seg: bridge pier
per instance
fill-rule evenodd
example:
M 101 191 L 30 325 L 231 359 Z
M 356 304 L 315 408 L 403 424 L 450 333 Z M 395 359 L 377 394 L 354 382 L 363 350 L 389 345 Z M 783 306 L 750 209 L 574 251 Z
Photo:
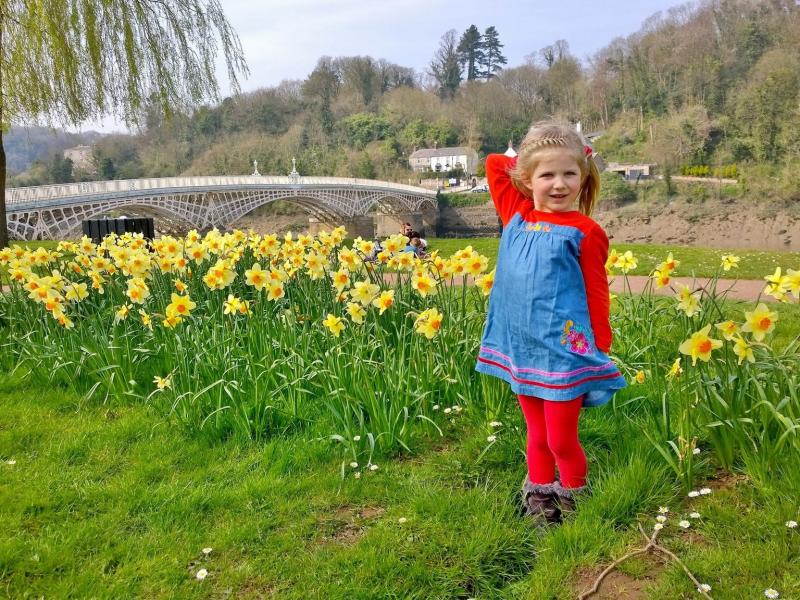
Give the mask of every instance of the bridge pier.
M 379 214 L 375 215 L 375 236 L 383 238 L 398 233 L 402 230 L 402 225 L 407 222 L 411 224 L 413 230 L 418 232 L 424 237 L 433 237 L 437 234 L 438 216 L 438 210 L 432 208 L 425 210 L 401 213 L 385 214 Z

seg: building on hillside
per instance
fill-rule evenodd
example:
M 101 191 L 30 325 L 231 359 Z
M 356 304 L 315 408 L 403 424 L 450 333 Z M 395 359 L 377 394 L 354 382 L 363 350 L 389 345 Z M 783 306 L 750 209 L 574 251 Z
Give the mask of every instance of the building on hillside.
M 605 170 L 618 173 L 625 179 L 629 181 L 637 181 L 640 179 L 651 179 L 655 174 L 656 164 L 650 163 L 635 164 L 615 163 L 609 163 Z
M 66 160 L 68 158 L 72 161 L 74 169 L 79 169 L 87 172 L 94 173 L 96 170 L 91 146 L 85 145 L 80 145 L 63 150 L 63 156 Z
M 409 157 L 409 165 L 412 170 L 420 172 L 424 171 L 443 172 L 460 168 L 469 176 L 475 173 L 479 162 L 479 157 L 476 151 L 467 147 L 451 147 L 445 148 L 420 149 L 412 153 Z

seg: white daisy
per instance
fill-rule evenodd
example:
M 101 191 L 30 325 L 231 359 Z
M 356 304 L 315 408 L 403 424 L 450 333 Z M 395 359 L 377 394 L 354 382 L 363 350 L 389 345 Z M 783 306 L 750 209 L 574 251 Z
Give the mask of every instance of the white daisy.
M 699 592 L 708 592 L 712 589 L 710 585 L 705 583 L 701 583 L 699 587 L 697 588 Z
M 779 598 L 779 593 L 776 589 L 769 588 L 764 591 L 764 595 L 768 598 L 771 599 L 775 599 Z
M 12 466 L 16 464 L 16 460 L 12 459 L 11 459 L 7 461 L 7 464 Z
M 359 471 L 354 473 L 354 477 L 358 479 L 359 478 L 361 477 L 361 472 Z
M 791 529 L 799 527 L 797 521 L 791 520 L 785 522 L 786 527 Z
M 437 404 L 432 407 L 433 410 L 439 410 L 440 406 L 440 405 Z
M 491 443 L 495 442 L 496 441 L 496 437 L 495 435 L 491 435 L 487 437 L 487 441 Z
M 658 512 L 662 514 L 666 514 L 669 512 L 669 508 L 667 507 L 661 506 L 663 507 L 659 507 Z
M 407 522 L 407 518 L 403 517 L 401 517 L 398 520 L 398 522 L 399 524 L 403 524 Z
M 700 494 L 703 495 L 707 495 L 712 493 L 712 491 L 710 488 L 706 487 L 705 487 L 701 489 L 700 490 Z
M 354 469 L 359 467 L 357 466 L 359 466 L 357 462 L 353 461 L 354 462 L 351 462 L 349 466 Z
M 656 520 L 660 523 L 662 523 L 666 521 L 667 519 L 667 517 L 663 515 L 658 515 L 656 518 Z
M 688 493 L 688 497 L 693 498 L 698 497 L 700 494 L 701 493 L 695 490 L 693 490 Z
M 694 448 L 693 450 L 693 454 L 696 455 L 700 454 L 701 451 L 700 448 Z
M 203 580 L 207 577 L 208 573 L 208 571 L 207 570 L 203 568 L 198 571 L 195 576 L 197 580 Z
M 357 441 L 356 442 L 360 441 L 361 437 L 360 435 L 357 435 L 353 437 L 353 441 Z
M 379 468 L 377 464 L 371 464 L 370 466 L 369 464 L 369 468 L 371 471 L 375 471 Z
M 700 513 L 696 512 L 693 512 L 689 514 L 689 517 L 693 519 L 698 519 L 701 517 Z
M 209 555 L 213 550 L 213 548 L 209 547 L 207 547 L 202 549 L 202 553 L 205 555 Z
M 655 531 L 663 529 L 663 524 L 661 523 L 655 523 L 653 527 Z
M 689 521 L 685 520 L 681 520 L 678 524 L 681 528 L 688 529 L 691 525 L 691 523 Z
M 491 421 L 489 425 L 494 428 L 499 427 L 503 426 L 502 422 L 498 421 Z
M 452 409 L 450 408 L 445 408 L 443 412 L 446 414 L 450 414 L 452 411 Z

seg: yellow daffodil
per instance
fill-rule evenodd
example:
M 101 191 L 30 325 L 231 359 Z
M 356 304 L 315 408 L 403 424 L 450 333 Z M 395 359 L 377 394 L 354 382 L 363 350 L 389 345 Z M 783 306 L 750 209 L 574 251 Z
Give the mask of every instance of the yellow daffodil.
M 488 258 L 477 253 L 475 255 L 466 260 L 466 269 L 467 273 L 475 277 L 483 273 L 488 267 Z
M 350 292 L 350 295 L 353 300 L 359 302 L 365 307 L 369 305 L 372 301 L 380 292 L 380 287 L 367 281 L 359 281 L 354 284 L 353 288 Z
M 68 318 L 65 314 L 61 313 L 57 315 L 54 315 L 58 323 L 66 329 L 73 329 L 74 325 L 73 321 Z
M 74 301 L 79 302 L 84 299 L 88 296 L 87 285 L 86 283 L 72 283 L 67 286 L 65 296 L 66 301 Z
M 724 271 L 728 271 L 732 268 L 737 268 L 740 260 L 740 257 L 733 255 L 723 255 L 721 258 L 721 265 Z
M 795 298 L 800 298 L 800 270 L 787 269 L 787 273 L 783 280 L 784 287 L 788 289 Z
M 636 268 L 638 264 L 638 259 L 633 255 L 632 251 L 628 250 L 617 260 L 617 265 L 623 273 L 627 273 L 632 270 Z
M 488 296 L 490 294 L 493 287 L 495 277 L 496 269 L 493 269 L 492 271 L 483 276 L 479 278 L 475 281 L 475 285 L 480 289 L 484 296 Z
M 786 301 L 789 289 L 786 280 L 781 275 L 781 268 L 777 267 L 773 275 L 764 276 L 764 278 L 768 283 L 764 290 L 764 293 L 780 301 Z
M 430 295 L 435 295 L 437 282 L 427 274 L 424 274 L 418 277 L 413 277 L 411 283 L 412 288 L 414 289 L 423 297 Z
M 674 259 L 672 253 L 670 252 L 665 260 L 657 267 L 657 271 L 670 275 L 679 265 L 681 261 Z
M 739 333 L 739 327 L 733 320 L 728 320 L 723 322 L 715 324 L 715 328 L 719 329 L 722 333 L 724 339 L 729 341 L 733 339 L 735 335 Z
M 663 288 L 670 284 L 670 275 L 671 271 L 670 271 L 665 268 L 654 271 L 651 277 L 654 279 L 657 288 Z
M 252 265 L 251 269 L 245 271 L 246 284 L 252 286 L 259 291 L 263 290 L 267 283 L 269 276 L 267 272 L 263 270 L 260 264 L 257 262 Z
M 695 365 L 698 358 L 705 362 L 709 361 L 713 350 L 722 346 L 723 342 L 709 337 L 711 326 L 710 323 L 700 330 L 694 333 L 679 346 L 679 351 L 683 354 L 691 356 L 693 366 Z
M 130 305 L 126 304 L 118 309 L 115 314 L 115 318 L 114 322 L 117 323 L 126 319 L 130 312 Z
M 386 291 L 383 291 L 378 297 L 374 299 L 372 303 L 375 307 L 379 309 L 379 314 L 381 315 L 393 305 L 394 301 L 394 290 L 390 290 Z
M 169 329 L 174 328 L 182 322 L 182 318 L 180 316 L 173 314 L 171 315 L 169 314 L 165 316 L 162 322 L 163 326 Z
M 353 322 L 358 324 L 362 324 L 366 315 L 366 312 L 364 308 L 360 303 L 355 302 L 351 302 L 346 305 L 346 310 L 350 317 Z
M 638 384 L 642 384 L 645 382 L 646 378 L 644 371 L 640 370 L 635 374 L 634 379 Z
M 772 332 L 778 319 L 778 313 L 770 311 L 764 303 L 759 303 L 754 311 L 749 312 L 745 312 L 745 322 L 741 329 L 744 332 L 750 332 L 755 340 L 760 342 L 764 339 L 765 335 Z
M 153 381 L 156 385 L 158 390 L 162 390 L 171 388 L 172 384 L 170 375 L 165 377 L 155 376 Z
M 679 301 L 676 307 L 677 310 L 681 310 L 689 317 L 693 316 L 700 311 L 700 304 L 699 302 L 700 292 L 692 292 L 688 286 L 681 285 L 676 296 Z
M 138 310 L 143 325 L 150 330 L 152 330 L 152 320 L 149 314 L 144 311 L 140 309 L 139 312 Z
M 150 296 L 150 290 L 142 278 L 134 277 L 128 281 L 128 288 L 126 294 L 133 304 L 143 304 L 146 299 Z
M 754 353 L 749 343 L 740 336 L 737 335 L 734 340 L 733 352 L 738 356 L 738 364 L 741 365 L 744 360 L 746 360 L 751 363 L 755 362 Z
M 423 335 L 428 339 L 431 339 L 437 335 L 441 327 L 443 319 L 443 315 L 439 313 L 436 308 L 430 308 L 420 313 L 415 321 L 415 327 L 417 332 Z
M 223 306 L 223 314 L 226 315 L 233 314 L 239 312 L 241 304 L 241 300 L 232 294 L 229 294 Z
M 267 299 L 271 301 L 275 301 L 285 296 L 285 292 L 283 284 L 281 281 L 271 281 L 269 285 L 268 290 Z
M 191 311 L 196 307 L 196 303 L 192 301 L 188 295 L 182 296 L 172 292 L 171 297 L 171 303 L 166 308 L 166 316 L 175 316 L 183 318 L 190 315 Z
M 341 318 L 329 313 L 328 313 L 326 318 L 323 323 L 335 337 L 338 337 L 345 328 L 344 322 Z

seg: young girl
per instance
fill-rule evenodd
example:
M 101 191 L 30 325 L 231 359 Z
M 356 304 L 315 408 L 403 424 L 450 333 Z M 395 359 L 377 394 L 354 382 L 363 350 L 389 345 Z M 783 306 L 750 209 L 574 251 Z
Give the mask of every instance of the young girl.
M 527 424 L 527 451 L 528 473 L 522 488 L 522 513 L 546 518 L 548 522 L 560 522 L 562 512 L 574 510 L 574 499 L 586 486 L 587 461 L 577 436 L 580 408 L 604 405 L 626 382 L 608 355 L 612 339 L 609 321 L 609 290 L 605 268 L 609 240 L 600 226 L 590 216 L 599 188 L 599 174 L 587 145 L 569 124 L 552 121 L 536 123 L 525 136 L 516 158 L 497 154 L 487 156 L 486 171 L 491 194 L 503 226 L 494 284 L 476 370 L 506 380 L 517 395 Z M 555 479 L 556 464 L 561 478 Z

